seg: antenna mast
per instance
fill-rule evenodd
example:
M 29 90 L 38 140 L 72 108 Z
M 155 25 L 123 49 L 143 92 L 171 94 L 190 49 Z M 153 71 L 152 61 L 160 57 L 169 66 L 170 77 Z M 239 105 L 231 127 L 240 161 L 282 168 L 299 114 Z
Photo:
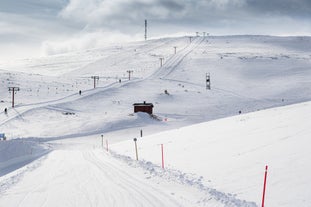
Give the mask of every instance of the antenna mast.
M 145 37 L 144 35 L 146 41 L 147 39 L 147 20 L 145 20 Z

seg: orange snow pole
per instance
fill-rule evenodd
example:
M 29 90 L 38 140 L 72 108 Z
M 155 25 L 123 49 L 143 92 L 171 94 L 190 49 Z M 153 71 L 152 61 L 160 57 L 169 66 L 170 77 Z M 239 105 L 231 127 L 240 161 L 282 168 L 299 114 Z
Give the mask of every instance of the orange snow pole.
M 136 160 L 138 161 L 138 156 L 137 143 L 137 138 L 134 138 L 133 140 L 135 144 Z
M 161 144 L 161 148 L 162 160 L 162 167 L 164 170 L 164 155 L 163 144 Z
M 266 188 L 266 184 L 267 176 L 268 167 L 267 164 L 265 168 L 264 183 L 263 191 L 262 200 L 262 207 L 264 207 L 265 195 Z
M 103 149 L 103 135 L 101 135 L 101 145 Z

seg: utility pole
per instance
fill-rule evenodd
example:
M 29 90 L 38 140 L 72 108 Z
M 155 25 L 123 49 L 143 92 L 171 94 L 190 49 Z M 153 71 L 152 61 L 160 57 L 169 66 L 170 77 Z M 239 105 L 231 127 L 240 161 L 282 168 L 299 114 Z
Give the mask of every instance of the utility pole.
M 96 87 L 96 80 L 99 80 L 99 76 L 91 76 L 91 77 L 94 81 L 94 90 Z
M 14 96 L 17 91 L 20 91 L 20 88 L 18 87 L 9 87 L 9 92 L 13 91 L 12 92 L 12 108 L 14 108 L 14 99 L 15 97 Z
M 145 20 L 145 37 L 144 35 L 145 38 L 145 42 L 147 39 L 147 20 Z
M 174 54 L 176 54 L 176 53 L 177 49 L 176 51 L 177 47 L 178 46 L 174 46 Z
M 210 74 L 211 73 L 206 73 L 206 89 L 209 90 L 211 89 Z
M 128 70 L 127 73 L 129 74 L 128 78 L 130 81 L 131 77 L 131 73 L 135 72 L 132 70 Z
M 160 60 L 160 67 L 164 66 L 163 65 L 164 58 L 163 57 L 159 58 Z
M 192 41 L 192 36 L 189 36 L 190 44 Z

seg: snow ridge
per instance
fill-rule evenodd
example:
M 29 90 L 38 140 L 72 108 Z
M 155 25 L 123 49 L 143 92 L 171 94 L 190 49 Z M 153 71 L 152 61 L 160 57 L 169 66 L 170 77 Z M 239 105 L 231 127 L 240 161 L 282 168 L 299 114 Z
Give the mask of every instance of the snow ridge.
M 38 168 L 46 158 L 48 156 L 42 156 L 47 154 L 48 153 L 44 153 L 46 154 L 41 154 L 41 156 L 37 155 L 35 159 L 35 162 L 33 162 L 17 170 L 11 174 L 8 174 L 4 176 L 0 177 L 0 195 L 4 193 L 9 189 L 16 184 L 23 178 L 26 173 L 29 173 Z
M 193 187 L 205 193 L 210 196 L 210 198 L 206 198 L 201 201 L 203 203 L 208 203 L 212 199 L 221 202 L 226 207 L 257 207 L 256 203 L 238 199 L 232 194 L 228 193 L 224 193 L 217 190 L 204 185 L 202 176 L 198 176 L 194 174 L 188 174 L 176 169 L 163 169 L 159 166 L 149 161 L 143 160 L 135 161 L 131 157 L 119 154 L 111 150 L 110 153 L 113 157 L 126 163 L 130 166 L 135 168 L 140 167 L 152 176 L 155 177 L 160 177 L 170 181 L 176 182 L 186 186 Z

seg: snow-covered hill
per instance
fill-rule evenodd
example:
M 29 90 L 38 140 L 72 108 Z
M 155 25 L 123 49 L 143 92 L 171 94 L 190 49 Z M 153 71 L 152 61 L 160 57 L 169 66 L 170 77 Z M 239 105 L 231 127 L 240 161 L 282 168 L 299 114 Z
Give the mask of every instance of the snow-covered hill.
M 41 206 L 45 203 L 50 206 L 59 204 L 53 198 L 63 192 L 58 192 L 65 180 L 71 181 L 63 190 L 68 191 L 74 188 L 81 193 L 85 193 L 86 197 L 72 195 L 68 197 L 68 206 L 76 206 L 72 201 L 84 207 L 88 201 L 96 206 L 104 201 L 99 198 L 103 188 L 96 189 L 94 197 L 90 193 L 90 186 L 107 181 L 100 179 L 105 168 L 99 167 L 104 162 L 109 162 L 106 168 L 113 167 L 109 172 L 113 174 L 124 174 L 122 183 L 128 189 L 127 181 L 134 178 L 125 171 L 138 173 L 143 176 L 138 187 L 144 189 L 137 194 L 138 198 L 145 191 L 152 192 L 145 185 L 154 185 L 155 181 L 164 185 L 154 186 L 157 192 L 163 190 L 163 200 L 168 199 L 177 205 L 254 206 L 254 201 L 259 206 L 262 169 L 268 163 L 273 173 L 279 174 L 297 153 L 294 160 L 307 161 L 304 157 L 309 152 L 302 146 L 309 146 L 305 135 L 299 135 L 298 131 L 304 131 L 308 122 L 307 112 L 310 108 L 309 103 L 277 109 L 264 109 L 311 101 L 311 49 L 311 37 L 229 36 L 223 37 L 195 37 L 190 44 L 189 37 L 169 38 L 130 43 L 61 55 L 0 63 L 0 108 L 8 108 L 8 114 L 0 113 L 0 133 L 6 133 L 8 142 L 0 142 L 1 156 L 0 171 L 1 178 L 0 201 L 14 207 L 17 201 L 21 206 L 36 202 Z M 142 155 L 147 160 L 141 164 L 146 170 L 133 169 L 126 164 L 137 167 L 141 165 L 122 156 L 133 152 L 128 148 L 128 142 L 119 143 L 139 136 L 141 128 L 145 136 L 168 130 L 236 115 L 241 111 L 242 115 L 187 128 L 176 132 L 182 135 L 180 139 L 174 138 L 176 134 L 160 134 L 153 138 L 148 138 L 142 151 L 151 149 L 150 155 Z M 300 182 L 307 182 L 307 174 L 300 172 L 287 174 L 276 179 L 276 184 L 270 184 L 270 189 L 281 193 L 269 198 L 272 206 L 293 206 L 289 192 L 283 189 L 281 183 L 293 175 L 299 175 L 300 179 L 292 180 L 298 191 L 306 189 Z M 150 172 L 148 166 L 157 167 L 147 161 L 157 162 L 152 151 L 157 149 L 160 141 L 172 148 L 165 152 L 176 155 L 167 154 L 170 171 L 156 173 L 164 178 L 144 176 Z M 134 114 L 132 104 L 141 101 L 153 102 L 156 119 L 140 114 Z M 112 157 L 99 150 L 101 146 L 101 135 L 113 145 L 113 149 L 119 153 Z M 196 187 L 179 184 L 186 181 L 179 177 L 184 173 L 196 173 Z M 295 138 L 281 140 L 298 132 L 299 144 L 291 149 L 277 147 L 283 144 L 289 145 Z M 43 178 L 38 186 L 27 195 L 22 193 L 17 197 L 11 197 L 20 190 L 24 192 L 33 187 L 31 183 L 38 176 Z M 14 86 L 21 87 L 15 95 L 15 109 L 11 108 L 11 95 L 7 88 Z M 300 206 L 307 206 L 307 189 L 294 202 Z M 111 199 L 111 205 L 132 202 L 129 195 L 118 201 Z M 148 195 L 142 205 L 147 206 L 160 201 Z M 116 157 L 126 161 L 122 168 L 115 168 L 113 162 Z M 206 73 L 211 74 L 211 90 L 206 90 Z M 74 159 L 73 154 L 83 159 L 75 164 L 70 164 Z M 92 76 L 100 76 L 94 90 Z M 79 184 L 83 179 L 87 180 L 92 175 L 96 177 L 88 183 Z M 189 162 L 183 157 L 191 153 L 193 162 Z M 39 157 L 43 157 L 24 168 L 19 168 Z M 191 141 L 195 142 L 191 149 L 183 145 Z M 120 181 L 114 180 L 106 188 L 116 185 Z M 131 80 L 128 80 L 128 70 L 133 70 Z M 42 199 L 34 195 L 40 191 L 44 195 Z M 76 168 L 80 169 L 75 177 L 71 174 Z M 42 176 L 52 169 L 51 177 Z M 133 206 L 137 206 L 139 202 L 133 197 Z M 160 68 L 160 58 L 164 58 L 164 65 Z M 299 168 L 303 165 L 297 161 L 295 167 Z M 287 196 L 287 200 L 279 201 L 283 195 Z M 205 160 L 207 167 L 197 161 Z M 285 159 L 279 162 L 278 153 Z M 114 189 L 114 193 L 120 193 L 120 189 Z M 56 187 L 49 189 L 50 182 Z M 95 172 L 86 169 L 95 167 Z M 105 199 L 113 198 L 105 194 Z M 273 165 L 278 170 L 273 172 Z M 56 169 L 63 169 L 63 174 Z M 245 113 L 259 111 L 253 114 Z M 216 135 L 210 137 L 204 134 Z M 177 53 L 173 54 L 176 46 Z M 265 153 L 266 157 L 260 158 Z
M 132 103 L 145 101 L 155 103 L 154 113 L 162 118 L 167 118 L 168 122 L 162 125 L 172 128 L 206 121 L 242 113 L 278 106 L 307 101 L 311 99 L 310 89 L 311 85 L 310 54 L 304 45 L 310 45 L 310 38 L 285 38 L 254 36 L 235 36 L 231 37 L 211 37 L 207 38 L 199 37 L 190 44 L 187 37 L 164 39 L 130 44 L 98 50 L 77 53 L 64 56 L 56 56 L 34 60 L 25 60 L 21 63 L 2 65 L 0 68 L 10 71 L 1 74 L 1 108 L 10 106 L 11 96 L 7 90 L 7 86 L 19 86 L 21 91 L 16 94 L 16 111 L 9 110 L 9 121 L 1 121 L 0 130 L 6 132 L 9 138 L 26 137 L 54 137 L 68 135 L 104 133 L 118 124 L 120 120 L 130 120 L 129 114 L 133 112 Z M 205 83 L 205 77 L 207 72 L 211 74 L 211 80 L 212 90 L 206 90 Z M 73 123 L 73 127 L 67 127 L 63 130 L 54 130 L 54 123 L 58 127 L 69 121 Z M 97 89 L 92 91 L 93 83 L 90 77 L 94 75 L 100 76 Z M 68 111 L 75 112 L 75 116 L 63 116 L 61 111 Z M 132 81 L 127 81 L 127 70 L 133 70 Z M 164 66 L 160 68 L 159 56 L 165 58 Z M 23 120 L 13 118 L 18 113 L 23 113 Z M 44 103 L 38 107 L 37 103 L 54 100 L 59 98 L 63 100 Z M 39 130 L 29 130 L 35 121 Z M 85 59 L 85 63 L 79 65 L 75 62 Z M 83 91 L 81 98 L 77 94 L 79 89 Z M 0 114 L 2 120 L 7 120 L 4 114 Z M 45 117 L 36 116 L 44 111 Z M 174 46 L 177 46 L 177 55 L 174 54 Z M 51 73 L 55 73 L 56 77 L 51 77 Z M 78 125 L 80 130 L 73 130 Z M 11 70 L 24 72 L 23 74 Z M 166 89 L 170 95 L 164 93 Z
M 204 188 L 200 184 L 205 186 L 236 195 L 237 197 L 256 202 L 259 206 L 261 199 L 265 164 L 269 166 L 266 206 L 309 206 L 311 202 L 309 196 L 311 192 L 308 186 L 311 184 L 311 165 L 309 161 L 311 154 L 309 149 L 311 132 L 310 125 L 311 102 L 304 103 L 250 113 L 190 126 L 145 137 L 138 139 L 139 158 L 154 163 L 158 166 L 149 167 L 147 171 L 152 175 L 156 174 L 153 168 L 158 169 L 161 164 L 161 143 L 164 147 L 165 166 L 169 169 L 166 176 L 183 182 L 187 181 L 181 173 L 176 175 L 170 169 L 177 169 L 189 176 L 188 180 L 203 176 L 199 181 L 188 184 L 195 185 L 200 189 Z M 110 148 L 119 154 L 130 156 L 134 161 L 135 155 L 133 140 L 115 144 Z M 162 172 L 157 172 L 162 176 Z M 143 163 L 143 167 L 147 164 Z

